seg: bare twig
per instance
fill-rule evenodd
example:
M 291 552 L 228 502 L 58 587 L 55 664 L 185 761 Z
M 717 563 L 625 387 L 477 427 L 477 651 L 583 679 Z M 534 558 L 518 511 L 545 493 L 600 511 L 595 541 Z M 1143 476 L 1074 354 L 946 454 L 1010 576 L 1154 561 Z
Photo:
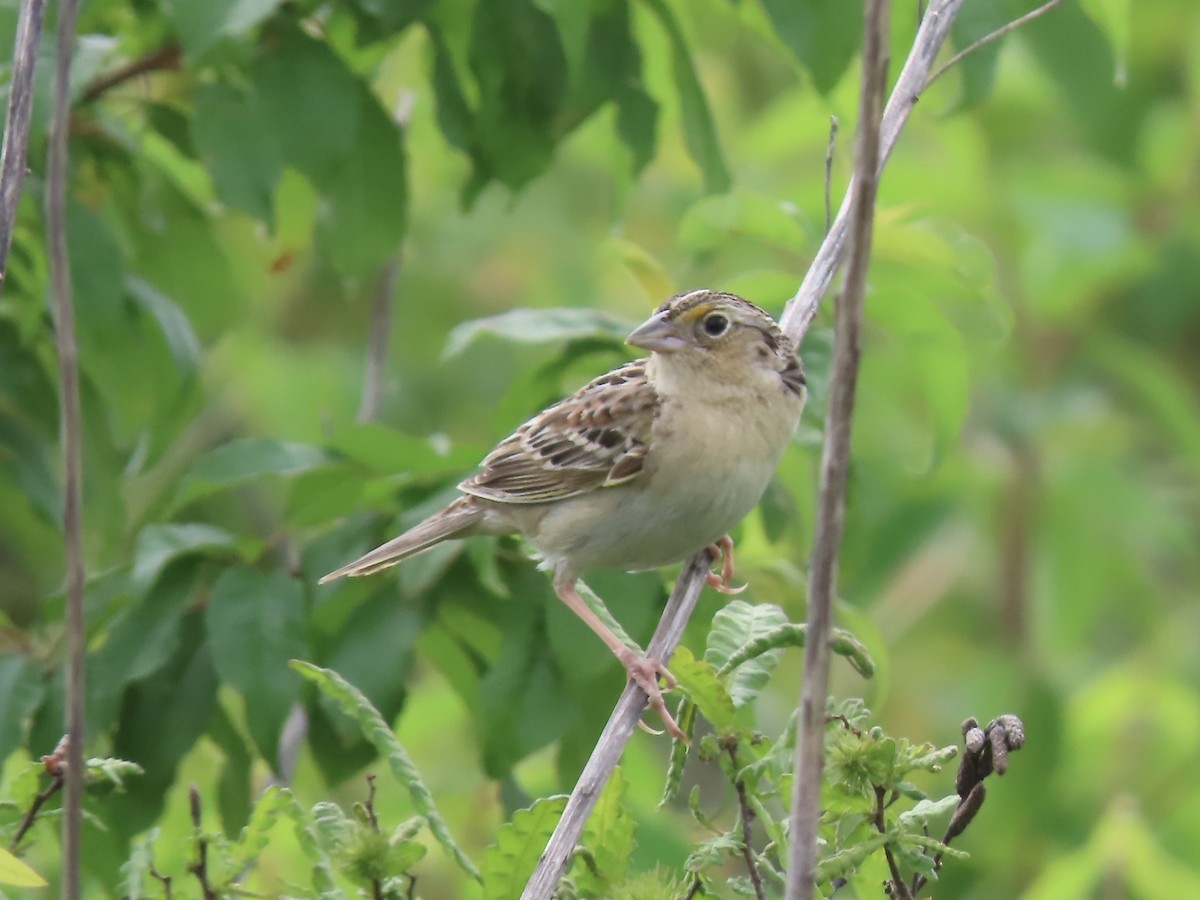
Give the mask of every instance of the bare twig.
M 84 609 L 84 566 L 82 540 L 82 467 L 80 395 L 77 352 L 67 238 L 66 197 L 68 174 L 68 136 L 70 109 L 69 76 L 74 44 L 77 0 L 62 0 L 58 8 L 57 49 L 46 180 L 46 224 L 60 386 L 60 427 L 64 474 L 64 505 L 63 522 L 66 564 L 67 630 L 67 660 L 65 729 L 68 737 L 63 832 L 63 898 L 75 900 L 80 896 L 81 823 L 84 782 L 84 671 L 86 644 Z
M 881 171 L 897 142 L 902 129 L 923 90 L 926 77 L 964 0 L 933 0 L 923 18 L 912 49 L 893 89 L 883 116 L 879 165 Z M 780 323 L 784 331 L 799 344 L 817 311 L 821 300 L 839 269 L 845 252 L 850 203 L 854 193 L 853 179 L 830 230 L 796 293 L 788 303 Z
M 119 67 L 111 72 L 98 77 L 88 84 L 81 96 L 81 103 L 88 104 L 95 101 L 106 92 L 130 80 L 153 71 L 174 70 L 180 68 L 181 50 L 177 44 L 171 44 L 157 50 L 150 52 Z
M 857 133 L 854 185 L 850 208 L 850 256 L 845 285 L 836 306 L 835 339 L 817 518 L 808 584 L 808 631 L 795 758 L 787 900 L 810 900 L 814 891 L 825 733 L 833 601 L 844 522 L 851 430 L 859 365 L 862 316 L 872 241 L 875 201 L 879 175 L 881 115 L 889 61 L 888 36 L 890 10 L 888 0 L 868 0 L 865 21 L 862 85 Z
M 10 92 L 4 133 L 3 148 L 0 152 L 0 290 L 2 290 L 7 270 L 7 262 L 24 178 L 27 168 L 27 154 L 33 93 L 33 80 L 38 48 L 43 30 L 44 0 L 24 0 L 20 6 L 11 67 Z
M 570 797 L 559 823 L 522 894 L 522 900 L 549 900 L 570 859 L 588 818 L 603 788 L 615 767 L 647 704 L 647 696 L 634 684 L 627 684 Z M 703 586 L 710 562 L 708 551 L 702 551 L 686 562 L 647 649 L 649 659 L 667 661 L 678 643 Z
M 884 849 L 885 856 L 892 878 L 892 885 L 888 895 L 903 900 L 912 900 L 908 887 L 904 882 L 894 855 L 889 847 L 885 844 Z M 877 831 L 881 834 L 886 834 L 885 806 L 884 799 L 887 790 L 882 786 L 876 785 L 874 789 L 876 797 L 876 805 L 873 817 L 873 823 Z
M 831 116 L 829 134 L 826 152 L 824 178 L 824 234 L 828 236 L 832 222 L 832 206 L 831 201 L 832 179 L 832 167 L 835 154 L 838 129 L 838 120 L 836 116 Z
M 362 396 L 357 416 L 358 422 L 369 422 L 377 419 L 381 411 L 386 373 L 386 363 L 391 329 L 394 297 L 402 267 L 402 249 L 398 248 L 380 270 L 373 295 Z M 402 131 L 408 126 L 416 99 L 416 92 L 412 90 L 401 90 L 392 108 L 392 119 Z
M 362 394 L 357 417 L 358 422 L 369 422 L 377 419 L 381 411 L 386 373 L 386 364 L 392 318 L 393 300 L 402 266 L 402 253 L 398 252 L 384 265 L 378 278 L 374 292 L 367 344 L 367 351 Z
M 47 787 L 37 794 L 23 818 L 15 834 L 9 844 L 9 850 L 15 851 L 23 838 L 35 821 L 38 813 L 46 802 L 63 787 L 64 781 L 63 776 L 60 774 L 55 776 Z
M 610 776 L 645 706 L 645 697 L 638 689 L 627 686 L 579 779 L 565 811 L 522 896 L 523 900 L 549 900 L 566 866 L 599 793 Z M 963 0 L 933 0 L 884 113 L 880 167 L 884 164 L 916 102 L 926 78 Z M 849 198 L 846 199 L 796 295 L 787 306 L 781 324 L 795 342 L 801 340 L 842 260 L 846 238 Z M 707 553 L 701 553 L 689 560 L 675 586 L 651 645 L 652 654 L 665 653 L 657 658 L 666 659 L 678 641 L 700 591 L 709 567 Z M 694 893 L 703 888 L 698 880 L 692 887 Z
M 376 777 L 373 773 L 367 773 L 366 778 L 368 786 L 368 794 L 364 806 L 369 822 L 374 832 L 379 833 L 379 823 L 374 804 L 376 789 L 375 781 Z M 383 900 L 385 895 L 382 882 L 378 877 L 371 877 L 373 900 Z
M 1061 4 L 1064 0 L 1048 0 L 1050 1 L 1024 15 L 1009 22 L 979 39 L 954 55 L 944 64 L 929 76 L 924 85 L 923 90 L 927 88 L 965 57 L 986 45 L 1004 36 L 1031 21 L 1050 11 Z
M 748 799 L 744 781 L 740 774 L 740 764 L 738 759 L 736 742 L 725 746 L 732 765 L 734 786 L 738 800 L 742 834 L 742 852 L 755 894 L 756 900 L 765 900 L 764 886 L 759 872 L 752 845 L 752 825 L 755 813 Z
M 152 877 L 161 882 L 163 886 L 164 900 L 172 900 L 172 877 L 168 875 L 164 875 L 158 872 L 152 865 L 149 872 Z
M 209 883 L 207 865 L 207 841 L 202 828 L 202 811 L 200 794 L 196 786 L 192 785 L 189 789 L 189 804 L 191 817 L 194 828 L 194 834 L 197 855 L 196 860 L 188 869 L 194 875 L 199 883 L 204 900 L 216 900 L 217 895 Z

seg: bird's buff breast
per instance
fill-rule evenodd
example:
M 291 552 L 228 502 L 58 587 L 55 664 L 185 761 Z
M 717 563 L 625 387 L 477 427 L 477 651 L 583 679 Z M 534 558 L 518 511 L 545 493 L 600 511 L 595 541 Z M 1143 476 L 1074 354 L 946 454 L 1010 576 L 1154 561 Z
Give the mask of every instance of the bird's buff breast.
M 704 408 L 661 418 L 655 429 L 674 429 L 674 440 L 662 441 L 658 433 L 645 471 L 635 483 L 602 489 L 558 503 L 544 513 L 530 537 L 549 567 L 564 568 L 577 575 L 593 569 L 641 570 L 655 568 L 685 559 L 727 533 L 757 504 L 770 479 L 795 425 L 795 421 L 744 421 L 746 409 L 732 415 L 719 409 Z

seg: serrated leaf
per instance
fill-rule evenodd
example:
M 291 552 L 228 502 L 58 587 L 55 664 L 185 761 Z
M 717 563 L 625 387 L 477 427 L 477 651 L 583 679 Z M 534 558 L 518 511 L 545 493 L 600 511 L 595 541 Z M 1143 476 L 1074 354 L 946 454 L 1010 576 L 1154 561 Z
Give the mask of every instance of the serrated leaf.
M 659 20 L 667 36 L 672 52 L 672 71 L 679 98 L 685 145 L 689 154 L 701 170 L 706 193 L 720 193 L 729 189 L 731 178 L 721 151 L 713 117 L 693 63 L 692 55 L 680 24 L 664 0 L 647 0 L 647 6 Z
M 328 461 L 327 455 L 320 449 L 309 445 L 267 438 L 254 437 L 234 440 L 211 451 L 200 458 L 182 482 L 173 504 L 176 510 L 198 499 L 227 488 L 269 476 L 288 477 L 304 473 Z
M 621 768 L 617 766 L 600 796 L 587 822 L 582 842 L 583 846 L 591 852 L 595 870 L 590 866 L 581 864 L 575 867 L 572 880 L 587 896 L 611 896 L 613 886 L 625 880 L 636 845 L 634 838 L 635 823 L 625 806 L 624 800 L 628 785 Z
M 520 895 L 561 817 L 568 799 L 565 795 L 538 799 L 530 808 L 516 811 L 511 821 L 502 825 L 497 833 L 496 843 L 486 851 L 483 864 L 483 900 L 509 900 Z
M 888 835 L 874 834 L 857 843 L 823 858 L 817 863 L 816 880 L 822 884 L 835 878 L 844 877 L 871 854 L 880 849 L 888 842 Z
M 0 848 L 0 884 L 18 887 L 42 887 L 47 885 L 47 881 L 25 863 L 5 848 Z
M 387 761 L 394 777 L 406 788 L 416 811 L 425 817 L 432 833 L 457 863 L 472 877 L 479 881 L 479 871 L 451 835 L 445 821 L 407 752 L 364 695 L 335 672 L 300 660 L 292 660 L 291 667 L 317 686 L 323 694 L 334 700 L 341 710 L 356 721 L 367 739 Z
M 711 664 L 704 660 L 697 660 L 688 648 L 681 646 L 672 655 L 669 668 L 678 681 L 680 687 L 694 703 L 702 715 L 720 732 L 733 727 L 735 707 L 725 686 L 719 678 Z
M 609 339 L 620 343 L 633 330 L 633 324 L 599 310 L 584 308 L 529 309 L 519 308 L 495 316 L 467 321 L 456 326 L 449 334 L 443 356 L 448 359 L 458 355 L 483 335 L 493 336 L 517 343 L 558 343 L 586 338 Z
M 767 604 L 753 605 L 741 600 L 734 600 L 716 613 L 708 638 L 705 659 L 725 680 L 726 687 L 735 707 L 739 707 L 754 699 L 767 683 L 782 654 L 782 650 L 770 649 L 727 670 L 730 659 L 742 648 L 764 637 L 780 626 L 788 622 L 787 615 L 778 607 Z
M 906 830 L 920 827 L 926 824 L 929 820 L 953 811 L 961 800 L 957 794 L 952 794 L 937 800 L 922 799 L 910 809 L 900 814 L 897 819 L 897 823 Z
M 299 682 L 288 668 L 289 660 L 307 653 L 306 621 L 307 613 L 303 588 L 299 581 L 277 572 L 263 573 L 247 569 L 233 568 L 226 571 L 213 586 L 206 610 L 206 620 L 212 647 L 213 662 L 222 681 L 237 689 L 245 698 L 249 731 L 262 757 L 274 766 L 279 737 L 292 705 L 299 699 Z
M 160 829 L 156 827 L 151 829 L 144 835 L 131 843 L 129 858 L 120 867 L 122 896 L 132 900 L 142 900 L 150 895 L 145 888 L 151 871 L 154 867 L 154 846 L 160 834 Z

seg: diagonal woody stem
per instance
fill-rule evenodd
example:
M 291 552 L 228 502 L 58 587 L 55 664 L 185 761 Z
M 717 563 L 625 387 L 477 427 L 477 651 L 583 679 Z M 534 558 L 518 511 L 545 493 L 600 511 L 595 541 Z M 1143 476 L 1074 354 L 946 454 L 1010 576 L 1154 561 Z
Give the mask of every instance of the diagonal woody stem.
M 645 707 L 646 698 L 638 689 L 627 686 L 579 779 L 561 819 L 523 893 L 522 900 L 550 900 L 571 859 L 596 800 L 615 767 Z M 879 167 L 883 167 L 921 93 L 927 77 L 963 0 L 932 0 L 883 115 L 880 140 Z M 850 197 L 849 193 L 800 287 L 785 310 L 781 325 L 798 344 L 814 317 L 821 299 L 841 264 L 846 246 Z M 671 596 L 650 647 L 650 656 L 667 660 L 679 640 L 704 582 L 708 564 L 707 553 L 701 553 L 687 562 Z

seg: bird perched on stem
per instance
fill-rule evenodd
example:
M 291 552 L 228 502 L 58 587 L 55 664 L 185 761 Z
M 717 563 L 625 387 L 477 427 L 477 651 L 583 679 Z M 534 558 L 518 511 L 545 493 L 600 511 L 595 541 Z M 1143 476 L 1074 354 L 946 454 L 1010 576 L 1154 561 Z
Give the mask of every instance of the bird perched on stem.
M 806 395 L 806 378 L 791 341 L 765 311 L 737 295 L 697 289 L 668 299 L 626 341 L 651 353 L 605 374 L 522 425 L 483 460 L 480 471 L 458 485 L 463 495 L 410 530 L 321 579 L 321 583 L 344 576 L 368 575 L 396 564 L 444 540 L 480 534 L 523 534 L 541 555 L 541 567 L 551 572 L 556 595 L 611 648 L 673 736 L 683 737 L 661 698 L 659 676 L 671 687 L 676 683 L 665 666 L 624 645 L 579 596 L 576 584 L 582 573 L 596 569 L 646 570 L 678 562 L 707 547 L 724 558 L 721 572 L 708 575 L 709 585 L 732 594 L 733 543 L 727 534 L 759 501 L 799 421 Z

